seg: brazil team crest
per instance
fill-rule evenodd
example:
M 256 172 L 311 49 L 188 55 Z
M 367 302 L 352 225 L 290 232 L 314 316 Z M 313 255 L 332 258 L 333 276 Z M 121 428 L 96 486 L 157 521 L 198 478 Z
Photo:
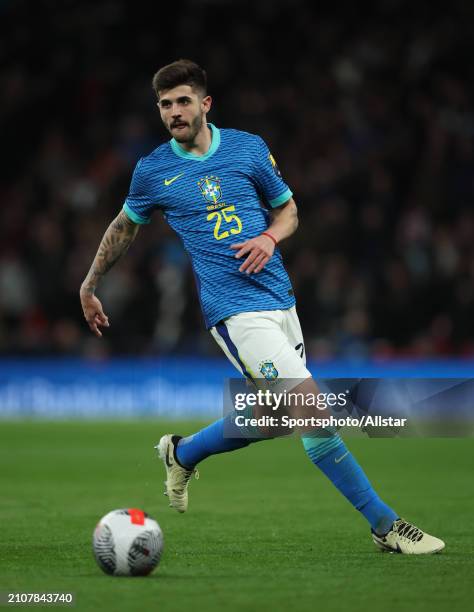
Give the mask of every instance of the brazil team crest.
M 205 200 L 210 203 L 215 204 L 221 200 L 222 196 L 222 192 L 220 184 L 221 180 L 215 176 L 206 176 L 198 181 L 198 185 Z
M 278 378 L 278 371 L 274 365 L 272 361 L 265 361 L 260 364 L 260 371 L 266 380 L 273 381 Z

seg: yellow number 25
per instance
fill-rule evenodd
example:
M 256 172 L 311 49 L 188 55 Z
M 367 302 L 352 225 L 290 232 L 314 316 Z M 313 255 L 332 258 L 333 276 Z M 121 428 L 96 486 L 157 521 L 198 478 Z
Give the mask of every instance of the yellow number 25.
M 207 216 L 207 220 L 210 221 L 216 218 L 214 229 L 214 236 L 216 240 L 221 240 L 228 237 L 231 234 L 235 235 L 242 231 L 242 223 L 239 217 L 235 214 L 229 214 L 235 212 L 235 206 L 231 205 L 221 209 L 222 210 L 210 212 Z M 235 223 L 238 227 L 231 227 L 227 230 L 220 231 L 223 219 L 226 224 Z

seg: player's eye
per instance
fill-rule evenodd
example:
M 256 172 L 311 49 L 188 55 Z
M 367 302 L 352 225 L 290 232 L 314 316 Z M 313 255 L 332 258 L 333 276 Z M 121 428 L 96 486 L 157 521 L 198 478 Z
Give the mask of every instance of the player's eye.
M 172 104 L 168 101 L 164 101 L 160 102 L 161 109 L 162 108 L 169 108 L 171 105 Z

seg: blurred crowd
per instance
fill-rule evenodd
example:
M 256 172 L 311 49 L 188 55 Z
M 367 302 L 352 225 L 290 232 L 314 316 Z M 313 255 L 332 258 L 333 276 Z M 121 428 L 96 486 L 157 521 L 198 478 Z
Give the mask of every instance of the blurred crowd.
M 472 36 L 474 5 L 469 1 L 454 0 L 440 10 L 427 1 L 381 0 L 363 3 L 337 2 L 333 10 L 309 1 L 184 0 L 157 13 L 154 4 L 116 0 L 0 1 L 0 22 L 2 163 L 0 167 L 0 353 L 4 355 L 78 355 L 97 357 L 120 354 L 219 353 L 202 322 L 189 262 L 177 238 L 159 216 L 142 229 L 127 256 L 106 276 L 98 292 L 112 325 L 101 342 L 92 336 L 83 320 L 78 291 L 105 229 L 122 206 L 136 161 L 168 138 L 155 106 L 150 78 L 159 67 L 182 56 L 193 59 L 206 68 L 214 106 L 209 119 L 220 127 L 235 127 L 260 134 L 269 145 L 299 207 L 300 229 L 282 248 L 294 287 L 308 355 L 313 358 L 474 355 L 474 139 Z

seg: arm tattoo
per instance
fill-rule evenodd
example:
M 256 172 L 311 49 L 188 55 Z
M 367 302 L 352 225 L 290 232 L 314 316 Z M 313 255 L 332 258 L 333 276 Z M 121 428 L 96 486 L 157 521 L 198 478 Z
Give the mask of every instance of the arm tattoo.
M 122 210 L 108 228 L 103 237 L 98 250 L 91 267 L 82 285 L 81 289 L 90 295 L 94 294 L 97 285 L 103 275 L 105 275 L 127 250 L 138 232 L 139 226 L 131 221 Z

